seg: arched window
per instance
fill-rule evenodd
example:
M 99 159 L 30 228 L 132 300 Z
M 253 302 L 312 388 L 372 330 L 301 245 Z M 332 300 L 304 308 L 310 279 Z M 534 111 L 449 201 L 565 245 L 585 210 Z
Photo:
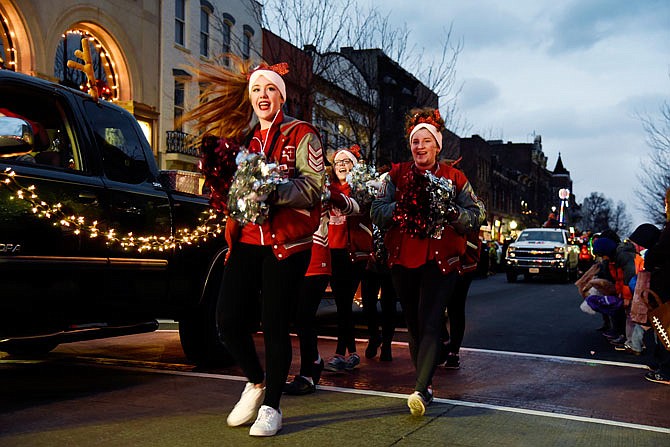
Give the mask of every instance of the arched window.
M 243 36 L 242 55 L 244 59 L 249 59 L 251 51 L 251 41 L 254 34 L 254 29 L 247 25 L 243 25 Z
M 114 68 L 114 64 L 109 53 L 98 39 L 88 31 L 77 29 L 70 29 L 63 34 L 57 49 L 54 65 L 54 75 L 63 84 L 86 92 L 91 88 L 96 88 L 100 98 L 111 101 L 117 100 L 119 96 L 118 85 Z M 93 86 L 90 82 L 82 71 L 67 66 L 67 61 L 71 60 L 82 64 L 85 62 L 74 55 L 76 50 L 82 50 L 82 39 L 86 39 L 86 42 L 89 46 L 95 78 Z
M 185 0 L 175 0 L 175 43 L 185 47 L 185 43 L 186 25 L 185 23 L 186 19 L 186 13 Z
M 14 71 L 16 70 L 16 58 L 15 49 L 12 42 L 12 36 L 10 32 L 7 19 L 0 13 L 0 20 L 1 24 L 0 33 L 0 69 L 6 69 Z
M 213 6 L 209 2 L 205 0 L 201 0 L 200 21 L 200 55 L 205 57 L 209 57 L 209 50 L 210 28 L 210 17 L 213 12 Z
M 235 20 L 233 16 L 227 13 L 223 13 L 222 28 L 222 53 L 230 53 L 232 48 L 232 29 L 235 24 Z

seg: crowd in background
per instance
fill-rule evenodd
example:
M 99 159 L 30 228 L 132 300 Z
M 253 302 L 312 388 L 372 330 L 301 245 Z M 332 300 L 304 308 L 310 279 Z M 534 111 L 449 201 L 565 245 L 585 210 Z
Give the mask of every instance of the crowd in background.
M 648 349 L 653 350 L 653 363 L 643 377 L 649 381 L 664 384 L 670 384 L 670 344 L 667 340 L 670 327 L 670 311 L 666 310 L 670 304 L 670 289 L 667 284 L 670 271 L 670 245 L 668 224 L 670 213 L 668 205 L 670 198 L 670 187 L 665 196 L 666 224 L 662 230 L 650 223 L 641 224 L 627 237 L 622 238 L 613 230 L 606 230 L 594 235 L 591 241 L 592 252 L 595 257 L 593 264 L 575 283 L 584 300 L 580 306 L 584 312 L 602 317 L 602 325 L 599 329 L 615 350 L 627 355 L 640 356 Z M 656 312 L 659 316 L 654 320 Z

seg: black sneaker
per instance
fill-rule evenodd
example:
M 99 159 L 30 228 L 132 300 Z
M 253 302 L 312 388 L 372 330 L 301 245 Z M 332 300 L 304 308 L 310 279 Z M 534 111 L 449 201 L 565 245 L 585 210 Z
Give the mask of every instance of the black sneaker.
M 353 371 L 360 363 L 360 358 L 358 354 L 356 353 L 352 353 L 347 357 L 345 365 L 345 370 L 349 371 Z
M 287 382 L 284 387 L 283 392 L 289 395 L 304 395 L 314 393 L 316 390 L 316 386 L 308 381 L 304 376 L 296 375 L 292 382 Z
M 380 357 L 380 361 L 385 361 L 383 362 L 391 361 L 393 360 L 392 356 L 392 352 L 391 345 L 390 343 L 386 344 L 383 344 L 381 348 Z
M 611 339 L 609 339 L 609 343 L 615 346 L 622 346 L 625 344 L 626 340 L 626 339 L 625 335 L 620 335 L 619 337 Z
M 659 371 L 658 370 L 656 371 L 650 371 L 645 374 L 645 379 L 652 382 L 670 385 L 670 377 L 663 374 Z
M 325 365 L 324 370 L 331 372 L 342 372 L 345 370 L 346 362 L 343 356 L 335 354 Z
M 457 354 L 449 353 L 446 358 L 444 365 L 445 369 L 459 369 L 460 367 L 459 355 Z

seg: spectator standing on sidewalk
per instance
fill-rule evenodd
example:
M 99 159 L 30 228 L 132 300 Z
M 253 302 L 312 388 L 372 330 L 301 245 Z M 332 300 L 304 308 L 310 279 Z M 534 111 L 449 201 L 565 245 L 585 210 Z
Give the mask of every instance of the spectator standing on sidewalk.
M 337 150 L 333 157 L 333 173 L 330 186 L 330 219 L 328 229 L 332 263 L 332 275 L 330 283 L 335 297 L 337 317 L 337 343 L 334 356 L 326 363 L 325 370 L 332 372 L 353 371 L 360 363 L 360 357 L 357 352 L 355 338 L 352 306 L 354 297 L 362 278 L 373 247 L 372 238 L 372 225 L 369 215 L 369 210 L 363 209 L 351 196 L 351 188 L 347 181 L 347 176 L 358 161 L 359 146 Z
M 644 261 L 643 254 L 647 248 L 656 244 L 661 232 L 657 227 L 650 223 L 643 223 L 637 227 L 629 237 L 628 240 L 634 244 L 636 252 L 635 263 L 635 275 L 633 279 L 629 284 L 630 291 L 634 293 L 634 283 L 639 272 L 644 269 Z M 645 329 L 639 324 L 631 320 L 631 306 L 625 306 L 626 314 L 626 322 L 625 331 L 626 338 L 625 343 L 615 345 L 615 350 L 624 352 L 635 355 L 641 355 L 645 349 L 643 341 Z
M 460 171 L 436 159 L 442 147 L 442 134 L 444 122 L 436 109 L 414 109 L 407 117 L 406 128 L 413 161 L 394 165 L 372 207 L 371 213 L 374 223 L 383 229 L 388 229 L 385 239 L 388 250 L 393 282 L 404 312 L 407 324 L 411 357 L 416 369 L 415 392 L 409 396 L 407 403 L 412 415 L 422 416 L 433 398 L 432 381 L 438 358 L 441 344 L 440 340 L 445 311 L 459 278 L 459 257 L 465 253 L 466 242 L 465 233 L 478 226 L 483 218 L 476 196 L 466 176 Z M 446 211 L 444 216 L 433 216 L 432 202 L 426 203 L 424 191 L 420 190 L 426 179 L 437 178 L 439 185 L 448 184 L 454 197 L 446 203 L 439 203 L 439 209 Z M 411 210 L 417 214 L 406 215 Z M 434 177 L 426 175 L 429 171 Z
M 282 77 L 288 67 L 284 63 L 271 67 L 264 65 L 250 71 L 250 64 L 233 55 L 229 55 L 230 66 L 203 64 L 198 69 L 198 79 L 206 88 L 198 107 L 188 115 L 198 121 L 199 129 L 224 138 L 244 143 L 250 152 L 263 153 L 268 160 L 279 165 L 285 180 L 267 197 L 256 197 L 270 207 L 269 218 L 261 223 L 248 223 L 242 226 L 231 218 L 227 220 L 226 235 L 230 251 L 225 266 L 221 288 L 220 310 L 224 342 L 248 380 L 239 400 L 226 419 L 229 426 L 238 426 L 255 421 L 248 432 L 253 436 L 272 436 L 282 429 L 282 415 L 279 404 L 290 366 L 292 350 L 289 328 L 293 300 L 300 287 L 309 263 L 313 235 L 319 224 L 324 165 L 323 151 L 318 131 L 309 124 L 284 115 L 281 109 L 287 98 L 285 82 Z M 258 325 L 258 301 L 262 303 L 261 319 L 265 346 L 265 372 L 260 362 L 253 339 L 253 332 Z

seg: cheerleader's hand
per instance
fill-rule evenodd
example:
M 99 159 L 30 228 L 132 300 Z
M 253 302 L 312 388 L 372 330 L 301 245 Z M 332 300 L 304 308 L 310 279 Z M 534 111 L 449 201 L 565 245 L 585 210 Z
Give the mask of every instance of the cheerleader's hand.
M 268 198 L 268 194 L 260 194 L 260 195 L 253 191 L 247 195 L 246 198 L 249 201 L 261 202 L 265 202 Z
M 382 182 L 378 180 L 368 180 L 365 184 L 368 189 L 374 189 L 374 191 L 379 192 L 382 186 Z
M 460 215 L 460 213 L 456 207 L 452 205 L 448 208 L 446 216 L 446 221 L 450 223 L 457 221 Z

